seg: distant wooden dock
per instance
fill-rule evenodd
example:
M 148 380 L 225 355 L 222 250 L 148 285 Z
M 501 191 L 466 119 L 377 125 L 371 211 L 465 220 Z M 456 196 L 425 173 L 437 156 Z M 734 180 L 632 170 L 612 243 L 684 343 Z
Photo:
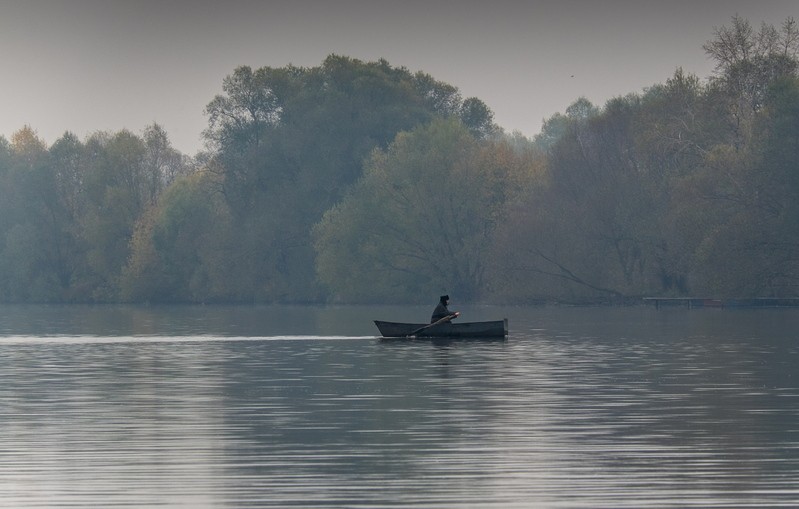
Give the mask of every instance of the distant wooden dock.
M 691 308 L 770 308 L 799 307 L 799 298 L 765 298 L 743 299 L 720 299 L 688 297 L 646 297 L 642 299 L 646 305 L 654 305 L 656 309 L 666 306 L 675 306 Z

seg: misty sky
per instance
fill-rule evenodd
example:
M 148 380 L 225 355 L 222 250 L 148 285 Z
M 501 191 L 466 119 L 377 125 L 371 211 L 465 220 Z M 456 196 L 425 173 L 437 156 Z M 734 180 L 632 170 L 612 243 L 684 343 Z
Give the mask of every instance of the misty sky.
M 50 145 L 68 129 L 83 139 L 94 131 L 128 129 L 138 134 L 153 121 L 165 127 L 175 147 L 190 155 L 203 148 L 201 134 L 208 124 L 203 108 L 222 90 L 222 79 L 240 65 L 281 67 L 290 63 L 300 66 L 318 66 L 330 52 L 365 60 L 387 59 L 392 65 L 425 72 L 459 88 L 464 97 L 476 96 L 486 102 L 503 128 L 530 136 L 540 131 L 541 120 L 563 110 L 581 95 L 600 106 L 611 97 L 639 91 L 670 77 L 678 66 L 705 79 L 713 69 L 701 46 L 736 13 L 748 19 L 756 29 L 763 22 L 778 25 L 787 17 L 799 18 L 799 3 L 795 0 L 593 0 L 467 1 L 263 0 L 0 0 L 0 46 L 2 53 L 0 88 L 0 134 L 6 137 L 28 124 Z

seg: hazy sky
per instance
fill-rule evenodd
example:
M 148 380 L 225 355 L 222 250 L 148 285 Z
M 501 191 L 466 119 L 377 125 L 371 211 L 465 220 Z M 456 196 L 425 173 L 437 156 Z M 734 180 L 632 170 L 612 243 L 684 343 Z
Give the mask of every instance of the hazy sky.
M 222 88 L 222 80 L 239 65 L 280 67 L 290 64 L 317 67 L 330 52 L 370 61 L 383 57 L 393 65 L 424 71 L 459 88 L 464 97 L 476 96 L 486 102 L 503 128 L 532 136 L 540 130 L 541 122 L 583 95 L 600 107 L 606 100 L 666 81 L 678 66 L 705 79 L 712 71 L 712 64 L 706 57 L 701 45 L 713 37 L 714 29 L 728 24 L 736 12 L 757 27 L 763 22 L 778 25 L 788 16 L 799 18 L 799 0 L 471 0 L 467 1 L 365 0 L 290 1 L 220 0 L 0 0 L 0 134 L 6 137 L 28 124 L 50 145 L 67 130 L 83 138 L 95 131 L 129 129 L 137 134 L 154 121 L 165 127 L 175 147 L 191 156 L 202 147 L 201 131 L 208 125 L 203 109 Z

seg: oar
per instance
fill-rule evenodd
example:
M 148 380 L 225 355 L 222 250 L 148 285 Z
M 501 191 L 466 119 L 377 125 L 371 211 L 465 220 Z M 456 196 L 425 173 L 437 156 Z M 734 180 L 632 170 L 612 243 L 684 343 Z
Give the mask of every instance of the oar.
M 417 329 L 406 336 L 409 337 L 414 336 L 423 331 L 434 326 L 444 323 L 453 319 L 460 315 L 457 312 L 450 315 L 448 315 L 430 324 Z

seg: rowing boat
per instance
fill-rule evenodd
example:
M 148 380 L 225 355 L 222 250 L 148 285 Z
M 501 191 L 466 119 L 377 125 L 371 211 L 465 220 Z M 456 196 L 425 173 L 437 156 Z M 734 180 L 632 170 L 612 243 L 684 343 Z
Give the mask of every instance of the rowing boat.
M 493 338 L 504 337 L 508 335 L 508 319 L 492 321 L 455 323 L 446 322 L 430 326 L 430 324 L 388 322 L 375 320 L 374 322 L 383 337 L 389 338 L 406 337 L 410 336 L 430 338 Z

